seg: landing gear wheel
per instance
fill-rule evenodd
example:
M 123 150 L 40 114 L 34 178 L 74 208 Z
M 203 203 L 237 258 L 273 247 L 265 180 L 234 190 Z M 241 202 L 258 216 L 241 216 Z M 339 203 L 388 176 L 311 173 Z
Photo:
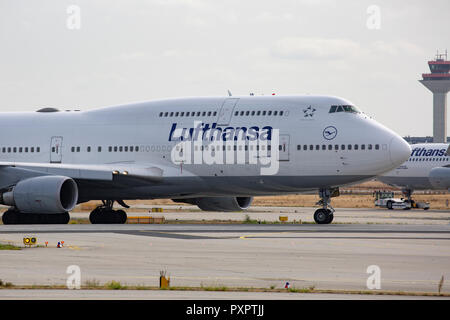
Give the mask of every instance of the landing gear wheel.
M 3 224 L 7 225 L 20 224 L 66 224 L 70 221 L 70 216 L 68 212 L 61 213 L 57 214 L 39 213 L 23 213 L 18 211 L 14 209 L 9 209 L 3 214 L 2 219 Z
M 328 209 L 319 209 L 315 211 L 314 215 L 314 219 L 317 224 L 330 224 L 333 219 L 333 213 Z
M 326 223 L 329 224 L 333 221 L 334 217 L 333 211 L 332 213 L 331 210 L 327 209 L 329 211 L 330 211 L 328 215 L 328 219 Z
M 91 224 L 96 224 L 101 223 L 100 220 L 100 212 L 101 208 L 99 207 L 95 208 L 90 214 L 89 219 Z
M 101 206 L 99 206 L 90 213 L 89 219 L 92 225 L 93 224 L 123 224 L 125 223 L 127 219 L 127 215 L 125 211 L 121 210 L 113 210 L 109 208 Z
M 125 211 L 121 210 L 117 210 L 116 213 L 118 217 L 119 221 L 118 223 L 123 224 L 125 224 L 127 220 L 127 215 Z
M 2 214 L 2 221 L 4 225 L 18 224 L 18 219 L 16 211 L 12 210 L 8 210 Z

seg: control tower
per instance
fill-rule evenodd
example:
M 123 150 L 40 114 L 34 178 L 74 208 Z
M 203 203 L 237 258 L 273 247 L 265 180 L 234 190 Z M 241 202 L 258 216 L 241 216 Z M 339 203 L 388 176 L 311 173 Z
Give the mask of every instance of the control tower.
M 428 63 L 431 73 L 426 73 L 422 74 L 423 79 L 419 81 L 433 93 L 433 143 L 445 143 L 447 140 L 447 129 L 446 125 L 447 121 L 447 92 L 450 91 L 450 61 L 447 60 L 447 49 L 444 55 L 437 53 L 434 61 L 428 61 Z

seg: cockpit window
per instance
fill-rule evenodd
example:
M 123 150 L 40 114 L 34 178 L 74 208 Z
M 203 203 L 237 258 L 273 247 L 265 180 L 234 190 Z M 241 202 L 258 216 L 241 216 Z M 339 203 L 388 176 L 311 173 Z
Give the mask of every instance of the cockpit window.
M 342 105 L 336 106 L 338 105 L 332 105 L 330 109 L 329 113 L 339 112 L 356 113 L 360 113 L 360 110 L 354 106 L 350 105 Z

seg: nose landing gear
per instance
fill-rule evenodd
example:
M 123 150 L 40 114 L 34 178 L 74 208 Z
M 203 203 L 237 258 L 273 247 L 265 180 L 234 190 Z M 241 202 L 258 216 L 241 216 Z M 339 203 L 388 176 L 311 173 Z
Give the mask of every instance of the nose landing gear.
M 317 224 L 329 224 L 333 221 L 334 215 L 334 208 L 330 205 L 330 201 L 331 197 L 339 196 L 339 188 L 320 188 L 319 191 L 319 196 L 321 199 L 315 204 L 323 207 L 316 210 L 314 214 L 314 219 Z

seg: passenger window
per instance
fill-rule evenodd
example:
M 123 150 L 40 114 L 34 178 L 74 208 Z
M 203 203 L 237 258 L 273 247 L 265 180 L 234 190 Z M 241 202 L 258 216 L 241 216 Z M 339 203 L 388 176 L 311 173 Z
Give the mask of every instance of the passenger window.
M 352 145 L 350 143 L 348 146 L 348 150 L 352 150 Z
M 316 145 L 316 150 L 320 150 L 320 145 Z
M 163 112 L 160 112 L 159 117 L 162 117 L 163 116 Z
M 251 114 L 253 117 L 255 115 L 255 111 L 252 111 Z
M 271 116 L 272 112 L 273 111 L 268 111 L 268 116 Z
M 341 145 L 341 150 L 345 150 L 345 145 Z
M 89 145 L 87 148 L 87 152 L 91 152 L 91 147 Z
M 215 110 L 213 113 L 213 116 L 216 116 L 217 114 L 217 112 Z
M 209 111 L 207 114 L 207 116 L 211 116 L 211 112 Z
M 123 151 L 123 147 L 121 146 L 119 146 L 119 152 L 122 152 Z
M 262 111 L 257 111 L 257 116 L 260 116 L 261 112 Z
M 245 115 L 248 116 L 249 116 L 250 112 L 248 111 L 246 111 Z
M 71 152 L 75 152 L 75 147 L 71 147 Z
M 17 152 L 17 148 L 15 146 L 13 149 L 14 154 L 15 153 Z
M 52 151 L 54 154 L 55 151 L 55 147 L 52 147 Z
M 280 111 L 280 116 L 282 116 L 284 112 L 282 111 Z
M 330 143 L 328 146 L 328 150 L 332 150 L 332 146 L 333 147 Z
M 31 147 L 31 152 L 34 153 L 34 147 Z
M 139 151 L 139 147 L 137 146 L 135 146 L 135 152 L 138 152 Z
M 78 146 L 77 148 L 77 152 L 80 152 L 80 147 Z
M 116 146 L 114 146 L 114 152 L 117 152 L 118 151 L 118 147 Z
M 100 146 L 98 146 L 98 152 L 101 152 L 102 151 L 102 147 Z
M 206 112 L 203 112 L 202 115 L 203 117 L 206 116 Z
M 180 112 L 175 112 L 175 117 L 178 117 L 179 113 Z
M 309 149 L 312 150 L 314 150 L 314 146 L 312 145 L 310 145 Z
M 304 145 L 303 148 L 304 151 L 308 150 L 307 149 L 307 145 Z
M 175 112 L 170 112 L 170 117 L 173 117 L 174 113 Z
M 322 145 L 322 150 L 326 150 L 326 145 Z
M 274 111 L 274 116 L 276 116 L 278 112 L 279 111 Z
M 168 116 L 168 112 L 165 112 L 164 115 L 164 117 L 167 117 Z
M 368 144 L 368 150 L 372 150 L 372 144 Z
M 190 112 L 186 112 L 186 117 L 189 117 L 190 116 Z
M 362 144 L 361 146 L 361 150 L 365 150 L 365 144 Z
M 376 144 L 375 147 L 376 150 L 379 150 L 379 144 Z
M 112 147 L 110 145 L 108 148 L 109 153 L 110 152 L 112 152 Z
M 339 150 L 339 145 L 335 145 L 335 150 Z
M 37 147 L 36 150 L 36 152 L 40 152 L 40 147 Z
M 180 115 L 182 118 L 184 116 L 184 112 L 181 112 Z
M 130 152 L 133 152 L 134 151 L 134 147 L 132 146 L 130 146 Z
M 8 147 L 8 153 L 11 153 L 11 147 Z
M 266 115 L 266 111 L 262 111 L 262 115 L 265 116 Z
M 354 150 L 358 150 L 359 149 L 359 145 L 357 144 L 354 145 Z
M 297 150 L 301 150 L 301 145 L 297 145 Z
M 124 149 L 125 152 L 128 152 L 128 146 L 125 146 Z
M 234 115 L 237 116 L 239 113 L 239 111 L 236 111 Z

